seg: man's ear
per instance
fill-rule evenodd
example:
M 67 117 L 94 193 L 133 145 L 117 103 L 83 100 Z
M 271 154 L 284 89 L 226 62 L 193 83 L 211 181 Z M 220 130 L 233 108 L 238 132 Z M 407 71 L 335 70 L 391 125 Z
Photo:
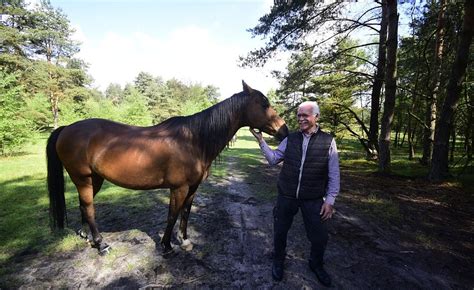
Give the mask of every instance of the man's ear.
M 242 80 L 243 91 L 248 94 L 250 94 L 251 93 L 253 89 L 249 86 L 246 84 L 244 80 Z

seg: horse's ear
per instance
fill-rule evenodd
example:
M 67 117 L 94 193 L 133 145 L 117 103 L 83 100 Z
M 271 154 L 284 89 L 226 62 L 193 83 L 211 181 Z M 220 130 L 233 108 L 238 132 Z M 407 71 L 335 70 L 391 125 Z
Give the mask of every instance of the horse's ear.
M 251 91 L 252 93 L 253 89 L 251 87 L 246 84 L 244 80 L 242 80 L 243 90 L 245 93 L 250 94 Z

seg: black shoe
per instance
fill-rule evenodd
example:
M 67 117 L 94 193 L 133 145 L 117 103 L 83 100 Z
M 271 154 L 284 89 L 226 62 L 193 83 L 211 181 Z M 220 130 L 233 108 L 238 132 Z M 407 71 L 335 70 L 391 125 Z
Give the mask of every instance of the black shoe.
M 322 266 L 313 267 L 310 263 L 310 268 L 316 275 L 316 276 L 321 284 L 327 287 L 330 287 L 331 285 L 331 279 L 329 275 Z
M 281 281 L 283 278 L 283 262 L 279 261 L 275 261 L 273 262 L 272 271 L 272 276 L 275 281 Z

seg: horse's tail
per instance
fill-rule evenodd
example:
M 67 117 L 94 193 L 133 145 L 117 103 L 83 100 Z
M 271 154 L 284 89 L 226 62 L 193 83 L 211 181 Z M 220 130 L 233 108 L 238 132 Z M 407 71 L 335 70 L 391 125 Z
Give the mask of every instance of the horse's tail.
M 49 209 L 50 219 L 50 224 L 53 229 L 64 229 L 64 220 L 67 220 L 65 198 L 65 187 L 63 171 L 63 165 L 57 154 L 56 145 L 60 132 L 66 127 L 62 126 L 53 131 L 48 139 L 46 148 L 47 164 L 47 180 L 50 205 Z

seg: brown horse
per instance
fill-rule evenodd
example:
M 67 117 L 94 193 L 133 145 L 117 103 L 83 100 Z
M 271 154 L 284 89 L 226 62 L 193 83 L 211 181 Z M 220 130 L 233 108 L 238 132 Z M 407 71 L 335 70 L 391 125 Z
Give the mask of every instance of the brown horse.
M 171 192 L 166 230 L 161 241 L 164 254 L 172 251 L 170 240 L 173 228 L 180 213 L 181 215 L 179 232 L 181 240 L 187 240 L 187 222 L 195 193 L 200 183 L 207 178 L 211 164 L 239 128 L 246 126 L 259 129 L 280 139 L 284 138 L 288 133 L 285 123 L 271 107 L 267 98 L 260 92 L 251 88 L 243 81 L 243 91 L 209 108 L 191 116 L 171 118 L 157 125 L 149 127 L 136 127 L 101 119 L 91 119 L 80 121 L 65 127 L 61 127 L 52 132 L 47 144 L 48 184 L 51 217 L 53 227 L 64 228 L 64 219 L 66 215 L 63 168 L 67 171 L 79 194 L 82 228 L 78 233 L 90 239 L 101 255 L 108 252 L 109 246 L 103 241 L 96 224 L 93 199 L 106 179 L 117 185 L 132 189 L 146 189 L 169 188 Z

